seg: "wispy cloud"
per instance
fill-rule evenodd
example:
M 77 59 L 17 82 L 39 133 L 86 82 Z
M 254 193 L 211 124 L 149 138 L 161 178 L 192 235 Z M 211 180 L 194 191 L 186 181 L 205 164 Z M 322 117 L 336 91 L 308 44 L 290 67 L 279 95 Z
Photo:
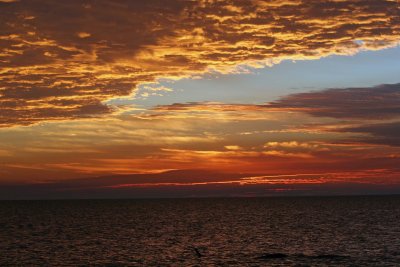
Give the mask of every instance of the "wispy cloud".
M 94 198 L 103 197 L 141 197 L 164 196 L 168 197 L 187 196 L 254 196 L 300 194 L 312 195 L 327 194 L 345 194 L 374 193 L 392 193 L 399 189 L 398 178 L 400 170 L 376 169 L 369 169 L 365 171 L 316 173 L 302 173 L 277 175 L 259 174 L 252 175 L 227 173 L 192 169 L 193 170 L 176 170 L 152 174 L 142 174 L 118 175 L 78 179 L 67 181 L 49 181 L 45 183 L 11 184 L 0 187 L 0 199 L 15 198 L 19 199 L 34 198 L 76 198 L 89 197 Z

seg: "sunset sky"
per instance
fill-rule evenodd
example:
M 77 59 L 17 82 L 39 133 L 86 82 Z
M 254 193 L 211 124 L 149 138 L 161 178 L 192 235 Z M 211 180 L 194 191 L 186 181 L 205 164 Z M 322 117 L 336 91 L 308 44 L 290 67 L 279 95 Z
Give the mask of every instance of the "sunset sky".
M 156 0 L 137 1 L 119 0 L 65 1 L 43 0 L 0 0 L 0 198 L 72 198 L 222 196 L 243 196 L 400 193 L 400 2 L 396 0 Z

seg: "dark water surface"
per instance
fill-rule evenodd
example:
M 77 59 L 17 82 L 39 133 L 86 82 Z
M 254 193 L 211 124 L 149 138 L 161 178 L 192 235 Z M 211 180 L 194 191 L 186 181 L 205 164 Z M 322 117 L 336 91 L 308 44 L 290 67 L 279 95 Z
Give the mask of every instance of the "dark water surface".
M 400 266 L 400 196 L 386 196 L 382 197 L 316 197 L 221 199 L 131 200 L 77 200 L 55 201 L 0 201 L 0 266 Z

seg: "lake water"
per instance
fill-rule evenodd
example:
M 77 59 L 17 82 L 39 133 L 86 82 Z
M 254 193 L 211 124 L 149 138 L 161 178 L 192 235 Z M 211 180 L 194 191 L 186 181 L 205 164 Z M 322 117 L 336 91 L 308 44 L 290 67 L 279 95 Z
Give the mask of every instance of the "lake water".
M 396 266 L 400 266 L 400 196 L 370 196 L 366 197 L 318 197 L 195 199 L 128 200 L 0 201 L 0 266 Z

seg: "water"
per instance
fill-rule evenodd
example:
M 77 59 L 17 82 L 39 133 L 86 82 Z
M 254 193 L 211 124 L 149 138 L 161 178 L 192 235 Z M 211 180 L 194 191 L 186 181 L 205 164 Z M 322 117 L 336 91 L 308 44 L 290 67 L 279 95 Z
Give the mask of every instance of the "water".
M 223 199 L 123 200 L 13 201 L 0 201 L 0 266 L 222 266 L 400 266 L 400 196 L 386 196 L 382 197 L 310 197 Z

